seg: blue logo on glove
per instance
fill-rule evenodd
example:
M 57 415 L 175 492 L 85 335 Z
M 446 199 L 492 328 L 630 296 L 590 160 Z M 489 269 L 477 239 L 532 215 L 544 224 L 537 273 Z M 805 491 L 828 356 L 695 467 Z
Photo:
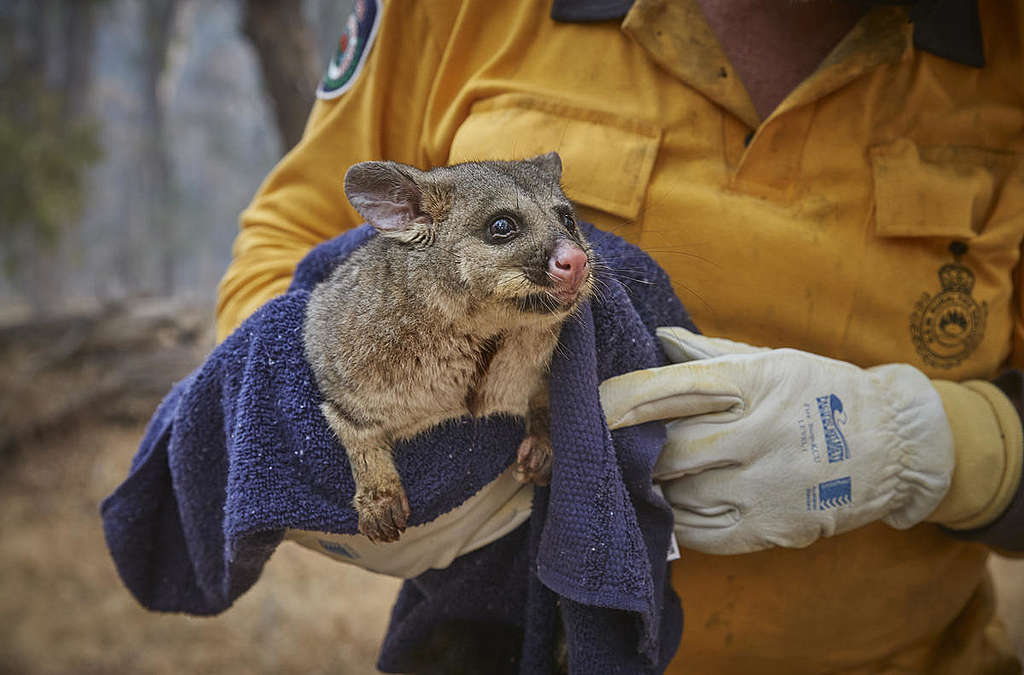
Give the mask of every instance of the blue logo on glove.
M 816 400 L 823 427 L 829 464 L 850 458 L 850 453 L 845 438 L 839 428 L 839 424 L 845 424 L 847 420 L 841 400 L 834 394 L 827 396 L 818 397 Z
M 818 510 L 824 510 L 843 506 L 852 503 L 851 478 L 848 476 L 820 483 L 818 486 Z
M 343 544 L 320 539 L 318 539 L 318 543 L 328 552 L 336 555 L 353 559 L 356 559 L 360 558 L 359 554 Z

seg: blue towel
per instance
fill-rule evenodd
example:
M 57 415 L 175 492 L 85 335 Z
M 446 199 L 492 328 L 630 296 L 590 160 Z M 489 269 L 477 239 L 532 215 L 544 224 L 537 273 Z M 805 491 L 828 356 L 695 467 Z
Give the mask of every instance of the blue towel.
M 600 261 L 598 294 L 563 330 L 551 368 L 550 399 L 553 474 L 550 487 L 535 490 L 532 518 L 503 539 L 457 559 L 447 570 L 431 570 L 404 584 L 395 606 L 377 667 L 390 672 L 424 671 L 440 654 L 459 655 L 464 672 L 551 673 L 558 614 L 563 618 L 573 673 L 661 672 L 677 648 L 682 628 L 682 612 L 665 574 L 672 512 L 651 489 L 651 472 L 665 435 L 656 422 L 609 432 L 599 403 L 598 384 L 605 378 L 664 362 L 652 331 L 663 324 L 693 327 L 664 273 L 644 252 L 614 236 L 589 227 L 585 230 Z M 256 581 L 264 565 L 289 528 L 356 534 L 358 520 L 350 502 L 355 491 L 346 456 L 319 411 L 320 396 L 302 349 L 303 318 L 310 291 L 338 262 L 374 234 L 365 225 L 317 247 L 300 264 L 289 292 L 267 303 L 212 352 L 205 362 L 169 393 L 150 422 L 127 478 L 100 506 L 107 543 L 123 581 L 139 602 L 150 609 L 208 615 L 224 611 Z M 411 505 L 411 525 L 426 523 L 460 504 L 510 466 L 523 433 L 522 421 L 499 418 L 454 420 L 395 447 L 394 457 Z M 481 448 L 470 455 L 451 448 Z

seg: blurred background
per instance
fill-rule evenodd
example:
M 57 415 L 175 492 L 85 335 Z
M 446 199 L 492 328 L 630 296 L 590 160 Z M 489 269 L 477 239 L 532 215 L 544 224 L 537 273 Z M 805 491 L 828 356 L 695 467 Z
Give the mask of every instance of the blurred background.
M 281 545 L 257 586 L 225 614 L 211 620 L 143 611 L 121 584 L 105 547 L 97 505 L 124 477 L 149 415 L 174 382 L 194 368 L 212 347 L 215 287 L 228 262 L 239 214 L 271 168 L 300 135 L 319 80 L 343 30 L 353 0 L 0 0 L 0 454 L 0 673 L 374 673 L 377 652 L 398 583 L 340 564 L 290 544 Z
M 398 584 L 285 543 L 272 558 L 260 582 L 228 612 L 212 619 L 150 613 L 139 607 L 120 583 L 104 545 L 97 504 L 123 479 L 149 416 L 170 386 L 198 364 L 213 346 L 213 302 L 242 210 L 269 170 L 299 137 L 318 81 L 340 37 L 353 0 L 0 0 L 0 450 L 4 464 L 0 482 L 0 673 L 375 673 L 376 652 Z M 995 559 L 1001 611 L 1024 653 L 1024 562 Z

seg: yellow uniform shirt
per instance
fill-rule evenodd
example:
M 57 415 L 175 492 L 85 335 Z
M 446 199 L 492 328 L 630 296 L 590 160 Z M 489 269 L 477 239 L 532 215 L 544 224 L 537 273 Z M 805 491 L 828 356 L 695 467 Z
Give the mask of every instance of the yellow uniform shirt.
M 316 105 L 302 141 L 269 176 L 243 217 L 233 260 L 220 288 L 219 329 L 223 337 L 262 303 L 286 289 L 295 265 L 312 246 L 360 222 L 343 193 L 343 173 L 357 160 L 388 159 L 425 167 L 478 159 L 525 157 L 556 149 L 563 157 L 565 188 L 582 217 L 643 247 L 665 268 L 698 326 L 705 332 L 761 345 L 793 347 L 866 366 L 904 361 L 939 379 L 991 378 L 1004 366 L 1024 367 L 1018 269 L 1024 222 L 1024 66 L 1021 1 L 980 0 L 987 67 L 973 69 L 914 49 L 905 11 L 894 7 L 872 9 L 812 75 L 761 121 L 699 10 L 687 0 L 638 0 L 623 22 L 553 23 L 547 2 L 389 1 L 362 72 L 342 96 Z M 900 532 L 878 523 L 798 550 L 779 550 L 717 558 L 686 551 L 673 566 L 673 582 L 683 601 L 687 625 L 674 666 L 679 673 L 1019 673 L 992 625 L 993 601 L 981 545 L 956 541 L 931 524 Z

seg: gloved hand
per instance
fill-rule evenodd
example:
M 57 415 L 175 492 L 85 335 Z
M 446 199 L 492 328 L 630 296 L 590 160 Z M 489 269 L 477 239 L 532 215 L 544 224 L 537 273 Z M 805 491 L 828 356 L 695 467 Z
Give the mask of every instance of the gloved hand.
M 938 506 L 949 486 L 954 463 L 953 440 L 940 397 L 925 375 L 909 365 L 898 364 L 862 369 L 851 364 L 791 349 L 762 349 L 731 341 L 700 336 L 681 328 L 661 328 L 657 332 L 672 365 L 613 377 L 601 384 L 601 399 L 611 429 L 657 419 L 668 420 L 666 444 L 654 471 L 675 514 L 675 532 L 681 546 L 708 553 L 731 554 L 750 552 L 775 546 L 804 547 L 821 537 L 842 533 L 879 519 L 901 530 L 919 523 Z
M 430 569 L 442 569 L 448 567 L 456 557 L 480 548 L 511 532 L 530 516 L 532 508 L 533 485 L 519 483 L 513 476 L 514 467 L 510 467 L 497 478 L 456 508 L 427 523 L 409 527 L 398 541 L 374 543 L 361 534 L 333 534 L 303 530 L 287 530 L 285 538 L 330 557 L 336 561 L 350 563 L 371 571 L 405 579 L 415 577 Z

